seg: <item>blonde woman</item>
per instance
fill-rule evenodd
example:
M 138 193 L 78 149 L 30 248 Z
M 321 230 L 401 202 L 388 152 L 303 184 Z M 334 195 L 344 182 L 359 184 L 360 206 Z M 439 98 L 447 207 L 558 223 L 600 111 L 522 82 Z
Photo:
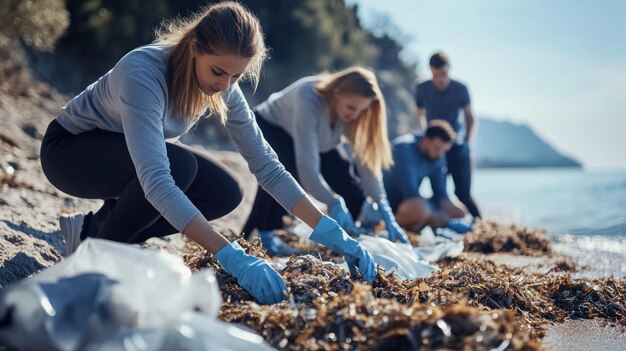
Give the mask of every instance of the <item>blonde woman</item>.
M 329 213 L 347 232 L 357 232 L 354 222 L 367 196 L 379 204 L 391 241 L 409 242 L 406 235 L 397 224 L 385 195 L 381 180 L 382 171 L 393 163 L 387 135 L 385 103 L 374 73 L 368 69 L 354 66 L 333 74 L 324 74 L 302 78 L 279 92 L 273 94 L 264 102 L 255 108 L 258 123 L 266 139 L 278 155 L 280 161 L 287 169 L 313 197 L 328 205 Z M 263 244 L 270 254 L 287 254 L 291 251 L 277 238 L 272 236 L 272 230 L 282 227 L 282 216 L 286 213 L 267 192 L 259 187 L 250 216 L 243 230 L 245 236 L 249 237 L 253 230 L 257 229 Z M 346 140 L 354 155 L 354 163 L 350 162 L 351 157 L 342 156 L 341 139 Z M 351 171 L 352 163 L 357 172 Z
M 130 243 L 181 232 L 214 254 L 225 270 L 231 274 L 261 303 L 275 303 L 284 299 L 286 287 L 281 277 L 266 261 L 246 254 L 236 242 L 230 243 L 210 226 L 208 221 L 222 216 L 233 210 L 242 200 L 241 188 L 227 169 L 202 152 L 169 140 L 186 133 L 205 111 L 221 118 L 238 148 L 262 186 L 286 208 L 314 229 L 311 238 L 344 254 L 353 274 L 357 268 L 366 280 L 372 281 L 377 273 L 370 254 L 343 231 L 338 224 L 317 209 L 291 175 L 286 171 L 264 139 L 238 85 L 238 80 L 249 78 L 255 85 L 267 53 L 258 19 L 234 1 L 211 6 L 189 19 L 171 23 L 160 34 L 154 44 L 135 49 L 120 60 L 115 67 L 69 102 L 49 126 L 42 143 L 41 160 L 43 171 L 53 185 L 72 196 L 106 200 L 97 213 L 64 215 L 60 222 L 68 254 L 72 253 L 84 238 L 91 237 Z

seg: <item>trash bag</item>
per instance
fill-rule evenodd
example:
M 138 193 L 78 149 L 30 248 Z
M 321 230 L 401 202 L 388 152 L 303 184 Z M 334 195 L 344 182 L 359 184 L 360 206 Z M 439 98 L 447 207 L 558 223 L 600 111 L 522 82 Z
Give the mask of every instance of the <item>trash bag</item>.
M 143 249 L 135 246 L 98 239 L 89 238 L 80 245 L 75 253 L 54 266 L 0 293 L 0 342 L 20 349 L 71 350 L 90 348 L 96 350 L 114 349 L 119 350 L 186 349 L 190 350 L 212 348 L 216 345 L 227 345 L 230 350 L 269 349 L 260 336 L 218 321 L 217 317 L 222 301 L 214 273 L 209 269 L 192 274 L 181 258 L 165 252 Z
M 121 305 L 131 304 L 133 313 L 129 318 L 134 319 L 133 325 L 144 327 L 157 327 L 170 324 L 172 318 L 186 311 L 201 311 L 215 318 L 221 305 L 222 301 L 215 276 L 211 270 L 204 270 L 192 275 L 190 270 L 185 265 L 182 258 L 163 251 L 147 250 L 135 246 L 99 239 L 87 238 L 78 248 L 76 252 L 57 264 L 31 278 L 26 282 L 53 282 L 62 277 L 68 277 L 83 273 L 93 272 L 100 273 L 119 283 L 113 288 L 112 298 L 119 301 Z
M 434 271 L 439 268 L 423 260 L 414 252 L 413 247 L 409 244 L 395 243 L 381 237 L 367 236 L 361 236 L 356 239 L 368 250 L 377 264 L 387 271 L 394 271 L 401 280 L 428 277 Z
M 431 262 L 435 262 L 440 260 L 444 258 L 452 258 L 456 257 L 462 253 L 464 248 L 464 244 L 463 241 L 455 241 L 445 239 L 447 240 L 441 240 L 432 245 L 416 247 L 413 248 L 414 252 L 422 259 Z
M 464 247 L 462 241 L 454 241 L 441 238 L 436 238 L 427 246 L 414 247 L 410 244 L 398 243 L 392 242 L 385 238 L 380 236 L 361 236 L 356 239 L 367 249 L 374 259 L 375 262 L 387 271 L 394 271 L 400 279 L 408 279 L 421 278 L 430 276 L 432 272 L 439 268 L 429 262 L 435 262 L 448 257 L 456 257 L 462 252 Z
M 266 344 L 261 336 L 252 332 L 234 325 L 193 313 L 185 313 L 178 324 L 172 328 L 166 329 L 140 329 L 120 331 L 114 335 L 108 337 L 104 340 L 91 343 L 84 348 L 85 351 L 136 351 L 143 350 L 158 351 L 181 350 L 197 351 L 212 350 L 246 350 L 265 351 L 274 349 Z
M 67 278 L 61 278 L 57 283 L 23 284 L 18 284 L 3 290 L 0 296 L 0 344 L 7 345 L 20 350 L 74 350 L 79 348 L 91 334 L 107 333 L 114 329 L 110 308 L 109 299 L 114 281 L 101 274 L 89 273 Z

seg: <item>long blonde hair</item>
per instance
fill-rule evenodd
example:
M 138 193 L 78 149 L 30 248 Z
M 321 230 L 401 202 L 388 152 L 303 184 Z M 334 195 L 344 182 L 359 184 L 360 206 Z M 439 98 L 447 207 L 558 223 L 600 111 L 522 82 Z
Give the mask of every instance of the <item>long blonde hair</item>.
M 387 136 L 387 121 L 385 103 L 374 72 L 362 67 L 354 66 L 332 74 L 321 74 L 316 85 L 316 91 L 324 97 L 331 111 L 334 111 L 335 101 L 335 93 L 339 92 L 359 95 L 373 100 L 369 107 L 355 120 L 347 124 L 344 131 L 344 135 L 351 147 L 352 151 L 360 160 L 379 180 L 382 175 L 382 169 L 388 169 L 393 163 L 390 146 Z
M 226 54 L 235 55 L 251 59 L 250 65 L 242 77 L 251 81 L 255 90 L 263 64 L 267 56 L 267 49 L 265 45 L 261 27 L 257 18 L 239 3 L 229 1 L 211 5 L 185 19 L 178 19 L 163 22 L 156 33 L 155 43 L 167 44 L 173 46 L 168 62 L 167 71 L 167 82 L 170 102 L 174 116 L 180 116 L 189 122 L 194 122 L 208 108 L 209 114 L 218 114 L 223 124 L 226 120 L 227 108 L 220 94 L 208 96 L 201 92 L 196 76 L 193 54 L 193 48 L 204 53 L 214 55 L 222 55 Z

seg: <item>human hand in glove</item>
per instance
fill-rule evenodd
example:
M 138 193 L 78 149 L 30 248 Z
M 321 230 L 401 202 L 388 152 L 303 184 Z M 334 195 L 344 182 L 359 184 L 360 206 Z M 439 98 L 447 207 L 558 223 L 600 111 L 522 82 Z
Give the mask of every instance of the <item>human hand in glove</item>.
M 376 203 L 371 201 L 369 198 L 363 202 L 359 218 L 360 226 L 361 231 L 369 231 L 373 230 L 376 225 L 383 219 Z
M 262 246 L 270 256 L 290 256 L 296 253 L 297 251 L 295 248 L 287 246 L 283 240 L 276 236 L 272 230 L 268 230 L 264 231 L 259 231 L 258 235 L 261 241 Z
M 386 228 L 389 234 L 389 240 L 393 242 L 397 240 L 403 243 L 408 243 L 409 239 L 404 231 L 398 224 L 395 219 L 395 217 L 389 203 L 386 199 L 381 199 L 378 203 L 379 210 L 385 223 Z
M 372 257 L 369 253 L 360 243 L 349 236 L 339 225 L 336 221 L 327 216 L 323 216 L 313 231 L 309 238 L 310 239 L 336 251 L 343 254 L 350 271 L 351 277 L 356 277 L 359 271 L 363 279 L 371 283 L 377 275 L 376 266 Z
M 236 242 L 232 242 L 218 251 L 215 256 L 224 270 L 235 277 L 240 285 L 245 289 L 259 302 L 263 304 L 270 304 L 277 303 L 286 299 L 286 286 L 282 278 L 271 266 L 268 262 L 262 259 L 246 254 L 241 246 Z
M 446 225 L 446 227 L 460 234 L 465 234 L 470 231 L 471 231 L 473 226 L 472 223 L 468 223 L 465 221 L 459 218 L 453 218 L 455 219 L 450 219 Z
M 338 197 L 336 201 L 329 206 L 329 216 L 333 219 L 346 231 L 354 234 L 358 233 L 358 231 L 353 220 L 352 216 L 347 208 L 345 203 L 342 197 Z

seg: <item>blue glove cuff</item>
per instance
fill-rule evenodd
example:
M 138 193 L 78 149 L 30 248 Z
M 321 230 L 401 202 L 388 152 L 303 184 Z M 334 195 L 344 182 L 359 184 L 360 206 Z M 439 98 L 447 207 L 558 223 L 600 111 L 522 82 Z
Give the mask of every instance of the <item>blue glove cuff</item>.
M 325 215 L 317 224 L 309 238 L 309 239 L 319 243 L 333 250 L 345 253 L 353 254 L 355 244 L 359 244 L 355 240 L 348 236 L 347 234 L 339 225 L 335 220 Z
M 331 216 L 335 216 L 338 212 L 344 212 L 344 208 L 346 207 L 343 198 L 339 197 L 337 197 L 334 201 L 329 204 L 328 205 L 328 211 Z
M 224 270 L 226 270 L 229 274 L 234 275 L 234 271 L 236 266 L 240 261 L 238 258 L 245 254 L 245 252 L 238 242 L 234 241 L 225 246 L 216 253 L 215 256 Z
M 326 246 L 328 246 L 328 241 L 329 237 L 328 234 L 336 233 L 336 230 L 339 226 L 336 221 L 329 217 L 324 214 L 314 229 L 309 238 L 310 239 Z

